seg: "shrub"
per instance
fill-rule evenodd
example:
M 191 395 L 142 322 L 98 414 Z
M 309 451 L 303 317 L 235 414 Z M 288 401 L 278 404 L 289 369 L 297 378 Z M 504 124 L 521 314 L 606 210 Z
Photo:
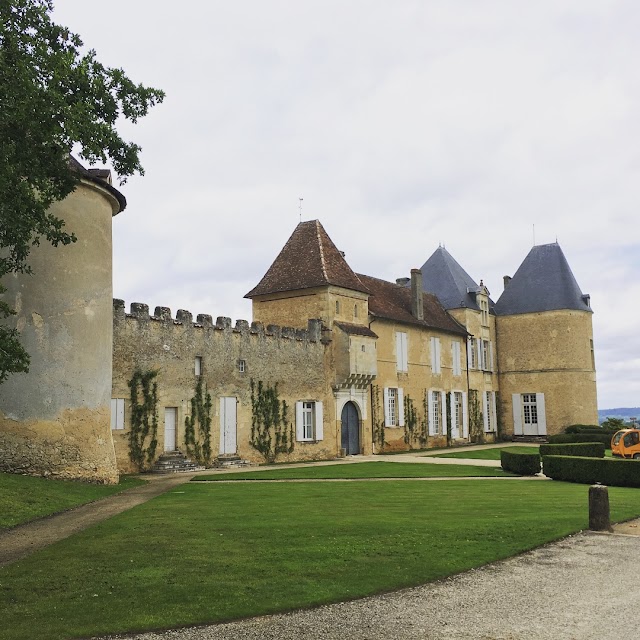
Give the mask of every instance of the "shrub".
M 597 424 L 593 425 L 575 424 L 569 426 L 565 428 L 564 432 L 568 434 L 572 434 L 588 432 L 595 432 L 599 433 L 604 430 Z
M 575 456 L 603 458 L 605 453 L 605 447 L 604 443 L 598 442 L 588 442 L 586 443 L 548 444 L 541 444 L 539 450 L 541 456 L 549 455 L 556 456 Z
M 592 458 L 569 456 L 542 456 L 543 474 L 555 480 L 588 484 L 600 483 L 609 486 L 640 487 L 640 462 L 635 460 L 608 458 Z
M 534 475 L 540 472 L 541 467 L 540 462 L 540 455 L 536 453 L 519 452 L 504 450 L 501 453 L 501 465 L 503 470 L 512 472 L 521 475 Z
M 603 433 L 560 434 L 548 436 L 548 442 L 552 444 L 579 443 L 600 443 L 604 444 L 606 449 L 611 449 L 611 440 L 613 433 L 608 433 Z

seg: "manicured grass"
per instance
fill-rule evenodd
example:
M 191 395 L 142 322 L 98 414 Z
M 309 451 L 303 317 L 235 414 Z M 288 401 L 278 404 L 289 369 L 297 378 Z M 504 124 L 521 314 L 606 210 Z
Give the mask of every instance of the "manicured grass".
M 5 640 L 71 638 L 220 621 L 344 600 L 430 581 L 518 553 L 588 526 L 587 487 L 557 482 L 492 481 L 390 482 L 355 483 L 188 484 L 0 570 L 0 600 L 3 612 L 0 634 Z M 612 516 L 616 521 L 640 515 L 640 490 L 609 488 Z
M 508 447 L 502 447 L 470 450 L 466 451 L 464 448 L 453 451 L 439 452 L 431 454 L 426 454 L 429 456 L 438 457 L 466 459 L 500 460 L 500 453 L 502 450 L 517 451 L 525 453 L 536 453 L 540 450 L 538 446 L 512 446 Z
M 144 484 L 143 480 L 130 477 L 123 477 L 118 485 L 98 485 L 67 481 L 55 480 L 19 475 L 0 473 L 0 530 L 4 529 L 41 517 L 69 509 L 73 507 L 111 495 L 140 484 Z
M 500 468 L 458 465 L 436 465 L 423 463 L 376 462 L 351 463 L 321 466 L 228 473 L 219 473 L 194 477 L 192 481 L 247 480 L 315 479 L 394 478 L 435 477 L 498 477 L 515 475 L 504 471 Z

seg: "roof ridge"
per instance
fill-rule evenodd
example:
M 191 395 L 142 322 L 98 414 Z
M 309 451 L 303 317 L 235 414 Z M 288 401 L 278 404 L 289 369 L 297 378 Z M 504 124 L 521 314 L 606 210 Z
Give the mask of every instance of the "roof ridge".
M 324 244 L 320 232 L 320 227 L 319 220 L 316 219 L 315 222 L 316 234 L 318 242 L 320 257 L 322 273 L 325 279 L 328 280 L 328 276 L 325 257 L 324 252 Z

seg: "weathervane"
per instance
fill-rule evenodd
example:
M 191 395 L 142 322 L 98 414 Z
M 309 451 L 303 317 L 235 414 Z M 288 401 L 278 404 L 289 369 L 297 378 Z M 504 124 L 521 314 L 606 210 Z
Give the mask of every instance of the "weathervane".
M 299 197 L 299 220 L 301 223 L 302 219 L 302 204 L 303 198 L 301 197 Z

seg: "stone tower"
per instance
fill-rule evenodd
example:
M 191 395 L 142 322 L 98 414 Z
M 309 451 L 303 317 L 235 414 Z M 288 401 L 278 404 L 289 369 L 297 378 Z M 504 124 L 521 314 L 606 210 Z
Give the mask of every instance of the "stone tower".
M 30 370 L 28 374 L 13 374 L 0 388 L 0 471 L 114 483 L 118 477 L 110 425 L 110 408 L 112 372 L 112 218 L 126 207 L 126 200 L 110 183 L 110 173 L 99 170 L 87 170 L 71 158 L 71 168 L 81 176 L 74 193 L 51 207 L 51 213 L 65 222 L 65 229 L 77 235 L 77 243 L 55 248 L 44 241 L 32 250 L 28 260 L 34 275 L 11 274 L 2 281 L 7 290 L 3 298 L 17 313 L 12 320 L 31 359 Z
M 553 243 L 533 247 L 513 277 L 505 279 L 505 289 L 495 306 L 502 419 L 507 431 L 519 435 L 544 435 L 558 433 L 571 424 L 598 424 L 595 365 L 593 346 L 592 313 L 589 296 L 582 293 L 559 244 Z

